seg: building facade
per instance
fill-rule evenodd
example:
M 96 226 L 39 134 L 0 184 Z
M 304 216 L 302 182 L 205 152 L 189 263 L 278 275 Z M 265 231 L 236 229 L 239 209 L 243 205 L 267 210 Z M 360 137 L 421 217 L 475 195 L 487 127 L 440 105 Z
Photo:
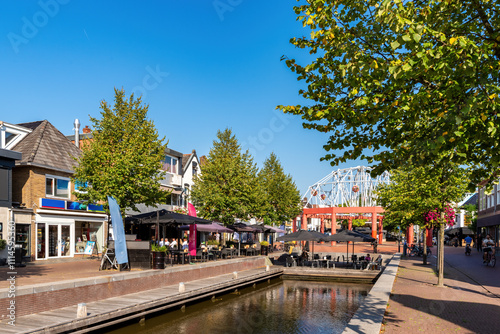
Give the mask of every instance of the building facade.
M 48 121 L 41 121 L 14 125 L 24 131 L 24 135 L 12 146 L 12 150 L 20 152 L 23 157 L 15 161 L 15 166 L 12 170 L 12 200 L 19 204 L 13 211 L 16 233 L 16 243 L 22 246 L 29 260 L 43 260 L 53 258 L 72 257 L 84 253 L 88 241 L 95 242 L 95 252 L 101 252 L 106 239 L 108 218 L 101 205 L 85 205 L 77 201 L 74 194 L 75 186 L 71 180 L 73 170 L 81 151 Z
M 489 193 L 483 183 L 478 190 L 478 216 L 477 225 L 478 231 L 484 235 L 489 233 L 495 241 L 497 250 L 499 246 L 500 232 L 500 186 L 498 182 L 492 186 L 494 187 Z

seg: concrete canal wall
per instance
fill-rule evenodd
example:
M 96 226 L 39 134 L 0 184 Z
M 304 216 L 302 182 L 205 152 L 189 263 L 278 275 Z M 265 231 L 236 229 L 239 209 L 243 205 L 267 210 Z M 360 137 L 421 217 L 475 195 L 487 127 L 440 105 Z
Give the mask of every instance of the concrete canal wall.
M 265 267 L 267 258 L 263 256 L 232 259 L 171 267 L 161 270 L 152 270 L 120 272 L 104 276 L 43 284 L 16 287 L 15 294 L 16 317 L 62 308 L 83 303 L 87 303 L 167 286 L 231 273 L 235 271 L 241 271 Z M 0 309 L 6 311 L 12 298 L 9 298 L 9 289 L 0 289 Z

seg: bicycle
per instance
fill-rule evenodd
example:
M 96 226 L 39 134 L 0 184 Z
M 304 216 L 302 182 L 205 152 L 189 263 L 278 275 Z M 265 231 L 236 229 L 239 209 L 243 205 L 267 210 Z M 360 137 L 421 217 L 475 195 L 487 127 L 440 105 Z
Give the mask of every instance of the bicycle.
M 99 269 L 99 271 L 103 270 L 112 269 L 118 269 L 118 266 L 114 251 L 114 249 L 111 249 L 105 248 L 103 254 L 101 262 Z M 111 258 L 110 256 L 112 256 L 112 260 Z
M 487 253 L 486 262 L 486 266 L 488 266 L 495 267 L 496 261 L 495 251 L 490 251 Z

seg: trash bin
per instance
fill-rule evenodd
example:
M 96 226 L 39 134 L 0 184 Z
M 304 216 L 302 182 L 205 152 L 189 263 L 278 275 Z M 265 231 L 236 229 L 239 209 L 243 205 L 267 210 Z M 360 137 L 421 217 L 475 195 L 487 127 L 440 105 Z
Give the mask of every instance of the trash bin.
M 26 265 L 21 263 L 26 252 L 26 251 L 27 250 L 23 249 L 21 244 L 16 244 L 15 247 L 15 266 L 18 267 L 23 267 Z

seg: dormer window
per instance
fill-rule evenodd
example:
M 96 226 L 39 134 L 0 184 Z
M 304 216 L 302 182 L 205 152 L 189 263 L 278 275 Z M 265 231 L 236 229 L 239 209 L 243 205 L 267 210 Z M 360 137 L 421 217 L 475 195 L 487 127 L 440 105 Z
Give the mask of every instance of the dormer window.
M 178 159 L 173 157 L 168 156 L 167 155 L 163 161 L 162 160 L 163 166 L 163 170 L 165 170 L 167 172 L 175 174 L 178 174 Z
M 17 125 L 10 124 L 0 121 L 0 148 L 6 149 L 10 149 L 16 145 L 20 141 L 28 134 L 32 131 L 31 130 Z

